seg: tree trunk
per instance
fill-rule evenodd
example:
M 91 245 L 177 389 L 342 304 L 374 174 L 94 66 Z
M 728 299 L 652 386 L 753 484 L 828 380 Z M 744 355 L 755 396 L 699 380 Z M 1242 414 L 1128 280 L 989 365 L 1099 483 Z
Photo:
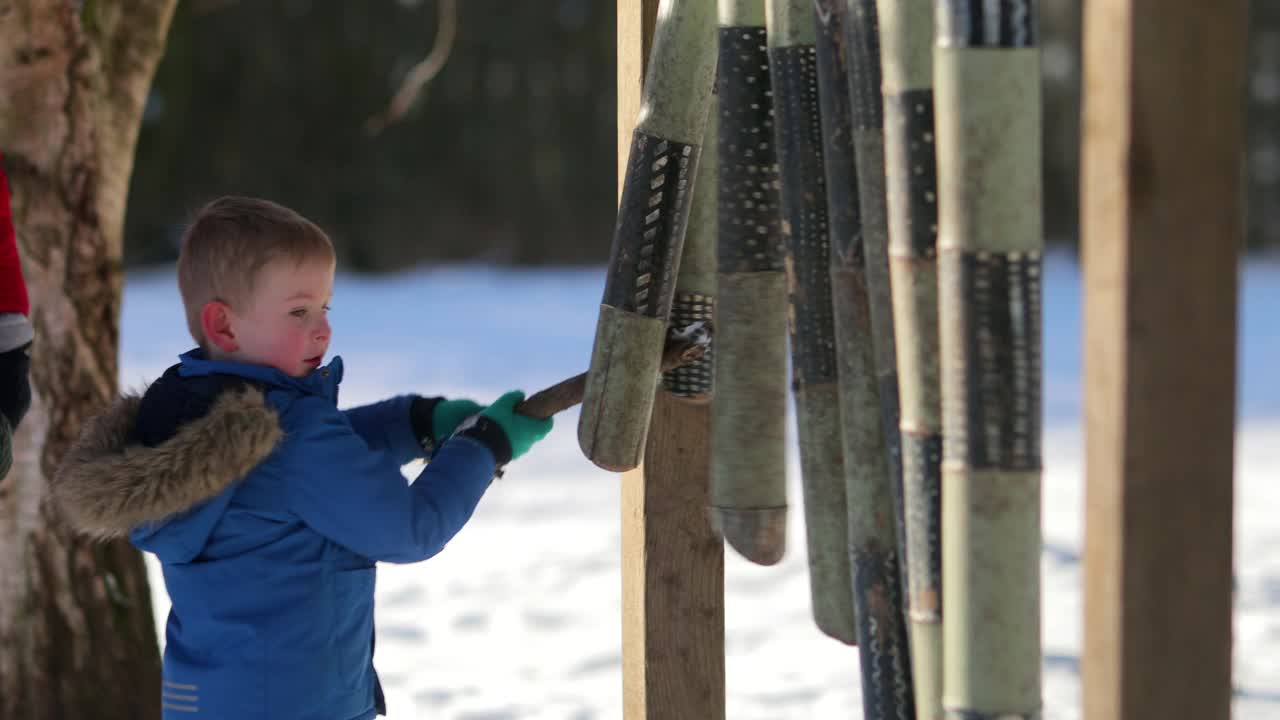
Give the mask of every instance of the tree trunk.
M 141 113 L 176 0 L 103 0 L 85 5 L 67 0 L 14 0 L 0 5 L 0 145 L 11 181 L 15 222 L 31 298 L 36 341 L 33 347 L 33 408 L 15 439 L 15 465 L 0 483 L 0 717 L 39 720 L 58 718 L 158 718 L 160 667 L 149 589 L 142 556 L 123 541 L 93 545 L 71 535 L 44 502 L 46 480 L 85 420 L 116 394 L 124 207 Z

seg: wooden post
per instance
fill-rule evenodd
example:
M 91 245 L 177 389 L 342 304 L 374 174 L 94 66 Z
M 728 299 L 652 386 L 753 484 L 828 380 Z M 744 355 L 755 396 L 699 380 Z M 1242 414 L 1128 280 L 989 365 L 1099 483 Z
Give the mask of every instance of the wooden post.
M 1084 110 L 1081 187 L 1085 301 L 1086 506 L 1083 686 L 1085 718 L 1091 720 L 1228 719 L 1231 699 L 1233 439 L 1235 384 L 1237 262 L 1242 239 L 1243 116 L 1245 83 L 1246 0 L 1091 0 L 1085 5 Z
M 707 519 L 710 407 L 704 402 L 694 402 L 659 389 L 655 402 L 642 465 L 622 476 L 623 690 L 624 717 L 630 720 L 660 720 L 697 717 L 718 720 L 725 718 L 724 681 L 723 545 L 712 532 Z M 639 111 L 642 85 L 658 9 L 659 0 L 617 1 L 617 23 L 619 188 L 620 192 L 633 130 Z

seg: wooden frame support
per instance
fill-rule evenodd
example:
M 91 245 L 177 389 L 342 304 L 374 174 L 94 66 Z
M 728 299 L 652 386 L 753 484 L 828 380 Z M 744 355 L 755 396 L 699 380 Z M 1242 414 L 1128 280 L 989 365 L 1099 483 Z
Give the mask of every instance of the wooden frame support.
M 1087 0 L 1085 10 L 1082 218 L 1085 301 L 1086 506 L 1083 716 L 1091 720 L 1151 720 L 1176 717 L 1228 720 L 1231 700 L 1233 447 L 1235 399 L 1237 266 L 1242 240 L 1246 0 Z
M 724 628 L 724 558 L 722 542 L 713 534 L 707 517 L 710 408 L 706 402 L 684 399 L 660 389 L 656 397 L 642 466 L 622 475 L 623 693 L 624 717 L 628 720 L 724 719 L 725 715 Z M 617 1 L 617 68 L 619 192 L 625 172 L 632 133 L 640 108 L 641 90 L 659 6 L 659 0 Z

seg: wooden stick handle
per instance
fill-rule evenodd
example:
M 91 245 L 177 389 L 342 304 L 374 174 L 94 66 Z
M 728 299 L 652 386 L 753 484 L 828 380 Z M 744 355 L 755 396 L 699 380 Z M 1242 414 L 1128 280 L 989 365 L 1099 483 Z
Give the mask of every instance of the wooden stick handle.
M 516 406 L 515 411 L 521 414 L 538 418 L 547 418 L 583 402 L 587 373 L 581 373 L 534 394 Z M 668 339 L 664 348 L 660 372 L 666 372 L 693 362 L 701 358 L 706 350 L 706 344 L 694 337 L 677 336 Z

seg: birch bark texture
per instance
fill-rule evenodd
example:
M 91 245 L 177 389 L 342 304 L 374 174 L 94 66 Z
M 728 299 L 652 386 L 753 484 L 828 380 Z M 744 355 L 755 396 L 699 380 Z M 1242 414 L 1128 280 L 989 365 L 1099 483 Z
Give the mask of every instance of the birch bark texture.
M 122 285 L 121 257 L 124 210 L 141 114 L 172 17 L 175 0 L 147 0 L 83 4 L 59 0 L 13 0 L 0 16 L 0 141 L 13 191 L 13 211 L 36 335 L 33 351 L 33 408 L 15 435 L 15 463 L 0 483 L 0 716 L 50 720 L 58 718 L 159 718 L 160 708 L 160 660 L 143 556 L 122 539 L 94 545 L 71 534 L 45 501 L 46 481 L 86 418 L 116 394 L 119 311 Z

